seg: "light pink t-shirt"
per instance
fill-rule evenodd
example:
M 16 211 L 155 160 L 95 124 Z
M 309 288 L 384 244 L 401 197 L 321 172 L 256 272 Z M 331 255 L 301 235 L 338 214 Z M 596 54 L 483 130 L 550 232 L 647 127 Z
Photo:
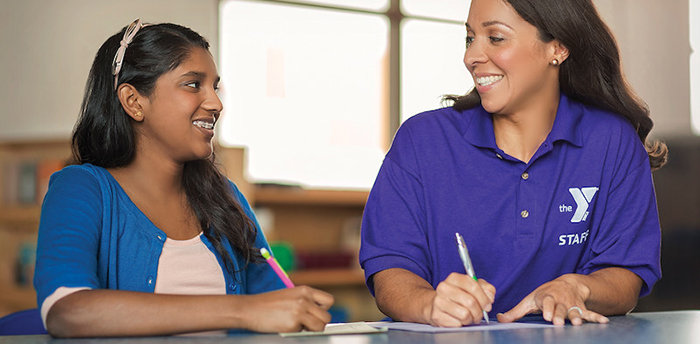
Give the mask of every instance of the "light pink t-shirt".
M 166 294 L 207 295 L 221 295 L 226 294 L 225 282 L 222 269 L 213 253 L 202 243 L 201 234 L 191 239 L 185 240 L 174 240 L 167 237 L 159 260 L 158 271 L 155 288 L 155 293 Z

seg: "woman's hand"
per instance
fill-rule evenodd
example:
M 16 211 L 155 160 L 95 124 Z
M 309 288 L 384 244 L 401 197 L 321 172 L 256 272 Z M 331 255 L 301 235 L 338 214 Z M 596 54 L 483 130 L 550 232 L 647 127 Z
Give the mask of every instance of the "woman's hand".
M 490 312 L 496 291 L 494 286 L 483 280 L 476 281 L 467 275 L 455 273 L 452 273 L 443 281 L 437 286 L 435 296 L 432 302 L 432 308 L 430 314 L 430 324 L 434 326 L 445 327 L 458 327 L 480 322 L 483 316 L 483 311 Z
M 587 308 L 585 303 L 589 300 L 591 293 L 590 288 L 584 284 L 584 280 L 588 276 L 573 274 L 567 274 L 542 285 L 529 294 L 517 306 L 505 313 L 497 315 L 499 322 L 513 322 L 528 314 L 541 312 L 544 319 L 551 322 L 555 325 L 564 325 L 568 318 L 573 325 L 579 326 L 585 321 L 599 323 L 608 323 L 608 318 Z
M 328 310 L 335 300 L 331 294 L 306 286 L 299 286 L 294 288 L 281 290 L 260 294 L 245 296 L 245 301 L 240 304 L 244 307 L 241 311 L 246 329 L 257 332 L 297 332 L 303 330 L 322 331 L 331 318 Z

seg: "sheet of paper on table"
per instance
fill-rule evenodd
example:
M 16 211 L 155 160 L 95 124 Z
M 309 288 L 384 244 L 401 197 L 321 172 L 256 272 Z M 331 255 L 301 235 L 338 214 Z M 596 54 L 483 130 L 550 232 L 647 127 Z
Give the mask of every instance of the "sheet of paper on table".
M 479 324 L 453 328 L 435 327 L 430 325 L 406 322 L 369 322 L 366 324 L 379 328 L 387 328 L 390 330 L 396 330 L 431 333 L 446 332 L 488 331 L 495 330 L 525 329 L 523 328 L 546 328 L 555 326 L 550 323 L 528 323 L 524 322 L 504 323 L 500 323 L 492 321 L 490 324 L 483 322 Z
M 287 333 L 279 333 L 280 336 L 285 337 L 315 336 L 337 335 L 346 334 L 363 334 L 382 333 L 387 332 L 388 328 L 384 327 L 377 327 L 368 325 L 366 322 L 355 322 L 351 323 L 334 323 L 326 325 L 324 331 L 307 331 Z

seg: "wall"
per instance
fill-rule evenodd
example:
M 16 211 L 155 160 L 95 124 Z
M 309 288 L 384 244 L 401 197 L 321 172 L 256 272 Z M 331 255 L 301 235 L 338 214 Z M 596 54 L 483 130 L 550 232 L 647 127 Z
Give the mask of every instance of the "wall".
M 689 57 L 690 53 L 689 34 L 688 0 L 593 0 L 616 37 L 621 50 L 624 71 L 634 89 L 649 105 L 656 126 L 650 135 L 663 139 L 692 136 L 690 124 L 690 104 Z
M 211 41 L 213 55 L 217 57 L 218 25 L 218 0 L 150 0 L 146 1 L 134 0 L 107 1 L 77 0 L 48 1 L 44 0 L 0 0 L 0 81 L 0 140 L 26 140 L 69 137 L 78 114 L 85 84 L 92 60 L 99 47 L 107 38 L 138 17 L 147 22 L 173 22 L 190 27 Z
M 655 123 L 651 136 L 665 141 L 669 148 L 669 163 L 654 173 L 658 207 L 662 230 L 662 279 L 657 283 L 649 296 L 642 298 L 636 308 L 637 311 L 653 311 L 679 309 L 697 309 L 700 305 L 700 277 L 686 272 L 700 270 L 700 254 L 697 249 L 700 244 L 700 161 L 700 138 L 692 135 L 690 120 L 690 104 L 689 57 L 690 53 L 688 5 L 690 0 L 594 0 L 600 12 L 614 33 L 620 47 L 624 70 L 631 85 L 648 104 Z

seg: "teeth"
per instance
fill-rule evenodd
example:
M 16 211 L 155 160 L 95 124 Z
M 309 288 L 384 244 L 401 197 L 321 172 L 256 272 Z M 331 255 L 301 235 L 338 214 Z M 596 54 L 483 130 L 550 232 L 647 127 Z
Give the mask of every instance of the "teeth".
M 477 83 L 481 86 L 487 86 L 496 82 L 500 80 L 504 77 L 501 75 L 497 76 L 492 76 L 480 77 L 476 78 Z
M 197 120 L 193 122 L 193 125 L 206 129 L 212 129 L 214 128 L 214 124 L 200 120 Z

